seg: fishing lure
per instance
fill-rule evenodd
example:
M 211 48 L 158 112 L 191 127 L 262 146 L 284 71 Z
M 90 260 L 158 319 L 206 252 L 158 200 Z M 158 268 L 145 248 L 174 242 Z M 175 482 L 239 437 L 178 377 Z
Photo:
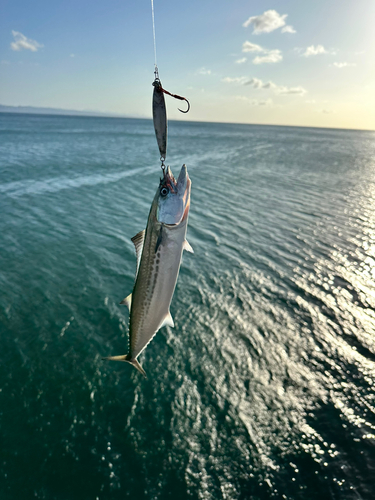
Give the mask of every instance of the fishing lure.
M 170 95 L 172 97 L 181 100 L 186 101 L 188 106 L 187 110 L 183 110 L 178 108 L 180 112 L 187 113 L 190 109 L 190 102 L 184 97 L 171 93 L 163 88 L 159 77 L 157 67 L 155 68 L 155 79 L 152 85 L 154 86 L 153 97 L 153 120 L 155 132 L 160 154 L 160 158 L 163 171 L 165 167 L 164 162 L 166 158 L 167 146 L 167 121 L 166 108 L 164 94 Z
M 160 153 L 160 159 L 162 163 L 163 168 L 165 158 L 166 160 L 167 142 L 167 123 L 166 108 L 163 90 L 160 80 L 156 77 L 153 86 L 154 86 L 152 107 L 153 111 L 153 120 L 156 138 Z

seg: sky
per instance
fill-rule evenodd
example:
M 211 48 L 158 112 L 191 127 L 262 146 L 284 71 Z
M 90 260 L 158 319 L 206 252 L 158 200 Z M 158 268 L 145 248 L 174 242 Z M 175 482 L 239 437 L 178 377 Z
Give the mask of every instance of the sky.
M 187 2 L 172 0 L 154 0 L 157 63 L 163 87 L 169 91 L 187 97 L 192 109 L 186 116 L 177 111 L 182 102 L 166 97 L 168 118 L 195 121 L 247 123 L 361 129 L 375 130 L 375 0 L 262 1 L 258 0 L 191 0 Z M 0 105 L 31 106 L 106 112 L 141 117 L 151 117 L 152 82 L 154 77 L 154 54 L 151 0 L 0 0 Z

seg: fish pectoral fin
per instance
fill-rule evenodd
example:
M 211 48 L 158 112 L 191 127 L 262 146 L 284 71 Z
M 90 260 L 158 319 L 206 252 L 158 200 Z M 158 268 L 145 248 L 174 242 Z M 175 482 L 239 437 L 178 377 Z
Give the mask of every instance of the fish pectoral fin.
M 185 250 L 191 253 L 194 253 L 194 250 L 193 249 L 187 240 L 185 240 L 183 244 L 183 250 Z
M 141 259 L 143 248 L 145 236 L 145 230 L 142 230 L 133 237 L 131 239 L 135 247 L 136 252 L 137 264 L 137 268 L 136 275 L 137 275 Z
M 174 322 L 170 312 L 168 312 L 168 313 L 164 319 L 160 327 L 161 328 L 165 326 L 175 327 L 174 326 Z
M 131 310 L 132 296 L 132 294 L 130 294 L 120 302 L 120 305 L 126 305 L 128 307 L 129 311 Z

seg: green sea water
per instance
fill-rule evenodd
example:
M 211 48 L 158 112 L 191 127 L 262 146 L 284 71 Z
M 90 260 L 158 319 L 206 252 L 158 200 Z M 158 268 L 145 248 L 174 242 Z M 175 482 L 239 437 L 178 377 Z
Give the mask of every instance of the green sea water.
M 214 500 L 319 499 L 375 499 L 375 133 L 322 129 L 181 122 L 170 122 L 168 162 L 175 174 L 186 163 L 192 183 L 188 238 L 195 255 L 185 253 L 171 309 L 176 328 L 162 328 L 139 359 L 148 375 L 147 381 L 131 365 L 105 362 L 101 357 L 126 353 L 128 342 L 128 311 L 118 303 L 132 290 L 136 262 L 131 237 L 144 228 L 161 172 L 152 120 L 5 114 L 0 115 L 0 498 L 6 500 L 37 498 L 49 500 L 185 499 Z

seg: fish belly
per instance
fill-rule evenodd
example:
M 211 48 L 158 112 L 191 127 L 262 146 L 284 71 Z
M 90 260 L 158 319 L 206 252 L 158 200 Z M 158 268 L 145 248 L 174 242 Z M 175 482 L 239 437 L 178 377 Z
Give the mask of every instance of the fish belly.
M 130 328 L 135 341 L 131 349 L 132 358 L 136 358 L 144 349 L 152 339 L 160 328 L 169 314 L 169 310 L 178 277 L 186 231 L 186 226 L 178 229 L 167 229 L 163 228 L 163 240 L 157 252 L 152 255 L 152 262 L 150 262 L 150 278 L 148 281 L 148 289 L 143 291 L 140 295 L 136 304 L 133 301 L 132 308 L 138 308 L 143 312 L 142 317 L 133 325 L 131 320 Z

